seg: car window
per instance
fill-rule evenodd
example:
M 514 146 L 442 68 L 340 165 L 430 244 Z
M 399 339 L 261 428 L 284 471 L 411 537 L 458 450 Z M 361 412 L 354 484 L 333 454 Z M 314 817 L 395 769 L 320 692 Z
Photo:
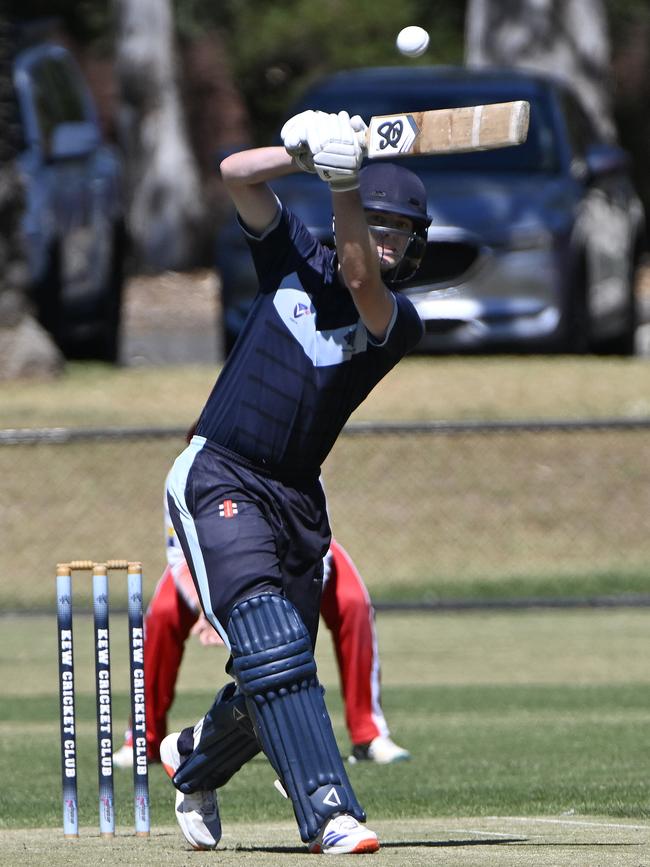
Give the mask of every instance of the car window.
M 560 99 L 567 126 L 567 131 L 574 155 L 584 157 L 589 145 L 598 140 L 598 136 L 585 111 L 574 96 L 567 92 L 561 92 Z
M 86 119 L 83 96 L 72 70 L 63 62 L 48 57 L 32 69 L 31 76 L 35 105 L 44 153 L 49 153 L 52 132 L 59 123 L 66 122 L 82 121 Z
M 529 99 L 531 106 L 529 132 L 526 142 L 515 147 L 459 154 L 450 154 L 409 158 L 409 167 L 416 171 L 504 172 L 549 173 L 559 172 L 560 157 L 548 102 L 542 99 Z M 488 95 L 482 94 L 472 97 L 426 92 L 401 93 L 397 95 L 368 91 L 357 93 L 350 89 L 346 93 L 321 91 L 316 89 L 301 100 L 300 104 L 291 110 L 290 115 L 309 108 L 331 112 L 340 110 L 343 106 L 351 114 L 360 114 L 366 122 L 374 115 L 471 105 L 479 102 L 492 103 L 521 98 L 503 93 Z

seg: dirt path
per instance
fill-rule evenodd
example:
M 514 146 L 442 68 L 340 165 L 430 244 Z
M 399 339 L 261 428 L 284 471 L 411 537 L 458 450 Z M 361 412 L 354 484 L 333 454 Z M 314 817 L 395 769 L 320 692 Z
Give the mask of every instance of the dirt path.
M 221 309 L 218 278 L 213 270 L 205 269 L 189 273 L 166 272 L 155 276 L 137 276 L 126 282 L 121 359 L 126 366 L 203 363 L 212 364 L 222 360 L 222 345 L 220 327 Z

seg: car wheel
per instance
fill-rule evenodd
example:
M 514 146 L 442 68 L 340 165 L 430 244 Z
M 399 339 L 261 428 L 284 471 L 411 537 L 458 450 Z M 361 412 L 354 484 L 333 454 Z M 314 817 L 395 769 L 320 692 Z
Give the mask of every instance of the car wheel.
M 637 265 L 632 265 L 628 276 L 627 301 L 623 325 L 620 333 L 614 337 L 599 341 L 595 348 L 597 354 L 608 355 L 634 356 L 636 349 L 636 333 L 639 321 L 638 299 L 636 289 L 636 283 L 638 272 Z
M 39 322 L 50 334 L 60 349 L 62 345 L 61 292 L 61 279 L 60 252 L 58 246 L 54 246 L 48 251 L 46 265 L 42 277 L 34 286 L 32 292 L 36 315 Z
M 85 332 L 83 336 L 68 337 L 63 350 L 70 359 L 89 359 L 115 363 L 119 360 L 122 303 L 126 256 L 126 233 L 123 224 L 119 223 L 114 226 L 111 240 L 110 267 L 106 269 L 103 287 L 101 291 L 101 305 L 94 313 L 92 330 Z
M 122 304 L 125 275 L 125 266 L 127 253 L 126 232 L 123 224 L 117 224 L 113 233 L 113 245 L 111 267 L 107 281 L 103 321 L 99 331 L 95 347 L 94 357 L 100 360 L 115 363 L 119 360 L 120 338 L 122 315 Z
M 560 330 L 560 338 L 557 344 L 557 351 L 572 354 L 586 354 L 590 348 L 590 337 L 587 298 L 587 280 L 585 264 L 583 260 L 576 268 L 573 280 L 567 290 L 561 317 Z

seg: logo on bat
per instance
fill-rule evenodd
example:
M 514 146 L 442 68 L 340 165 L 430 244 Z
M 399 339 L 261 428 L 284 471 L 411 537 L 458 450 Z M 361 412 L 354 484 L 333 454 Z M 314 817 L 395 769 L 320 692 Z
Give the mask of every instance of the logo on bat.
M 396 153 L 407 153 L 411 148 L 419 130 L 411 115 L 405 114 L 394 116 L 380 116 L 372 119 L 370 129 L 370 139 L 368 151 L 370 156 L 389 156 Z
M 404 126 L 401 120 L 395 121 L 386 121 L 378 127 L 377 134 L 381 140 L 379 145 L 380 151 L 390 147 L 397 149 L 402 137 Z

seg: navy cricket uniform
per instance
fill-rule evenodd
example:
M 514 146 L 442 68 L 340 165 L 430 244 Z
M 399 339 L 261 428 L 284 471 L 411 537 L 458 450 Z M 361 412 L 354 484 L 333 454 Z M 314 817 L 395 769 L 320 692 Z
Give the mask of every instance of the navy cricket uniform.
M 317 631 L 322 580 L 322 559 L 329 546 L 330 534 L 325 498 L 319 480 L 321 466 L 350 415 L 391 368 L 421 339 L 422 324 L 411 302 L 404 295 L 394 294 L 395 310 L 384 341 L 377 343 L 362 324 L 348 289 L 338 280 L 336 253 L 320 244 L 293 213 L 282 207 L 273 225 L 259 239 L 246 232 L 261 286 L 243 330 L 224 367 L 201 414 L 193 440 L 175 462 L 168 488 L 170 514 L 198 588 L 205 614 L 230 648 L 226 627 L 232 606 L 242 599 L 269 591 L 286 596 L 297 608 L 314 643 Z

